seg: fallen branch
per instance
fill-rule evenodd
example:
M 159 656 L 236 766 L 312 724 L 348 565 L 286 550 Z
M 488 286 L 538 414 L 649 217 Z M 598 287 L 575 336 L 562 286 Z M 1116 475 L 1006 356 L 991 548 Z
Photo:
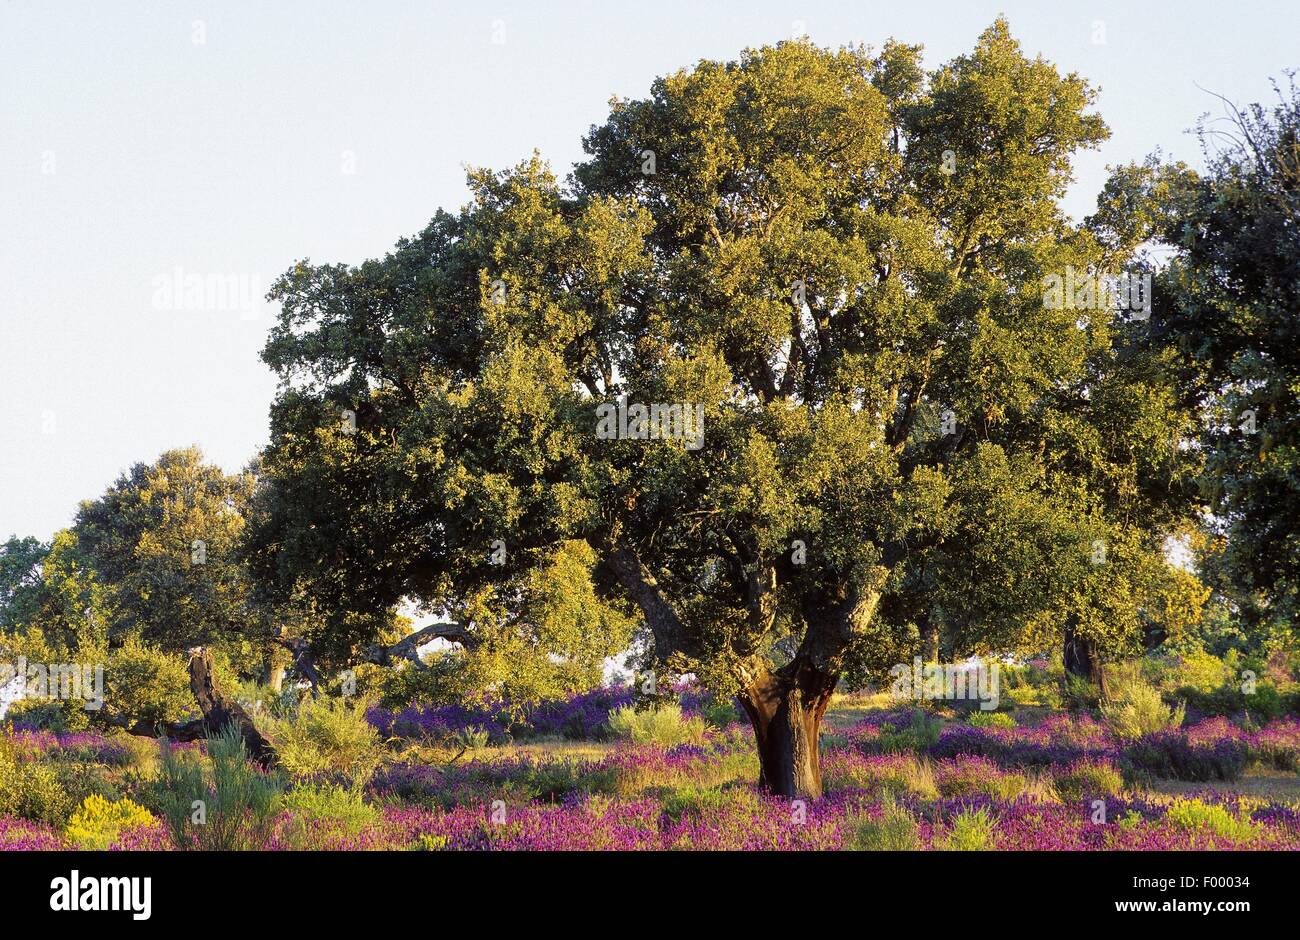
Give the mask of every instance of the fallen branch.
M 195 741 L 207 736 L 207 725 L 205 719 L 197 719 L 187 722 L 173 722 L 162 720 L 151 722 L 143 718 L 133 721 L 125 716 L 101 713 L 98 719 L 108 725 L 124 730 L 133 735 L 155 738 L 162 736 L 178 741 Z

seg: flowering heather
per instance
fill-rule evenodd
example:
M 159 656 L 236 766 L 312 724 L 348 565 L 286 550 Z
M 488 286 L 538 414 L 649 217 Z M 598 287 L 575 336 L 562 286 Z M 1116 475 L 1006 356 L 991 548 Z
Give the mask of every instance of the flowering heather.
M 398 799 L 423 805 L 450 807 L 487 798 L 522 805 L 535 801 L 555 802 L 575 792 L 609 789 L 612 778 L 599 763 L 587 761 L 545 761 L 531 755 L 521 755 L 503 760 L 477 760 L 437 767 L 410 764 L 396 765 L 376 775 L 369 787 L 378 799 Z
M 0 816 L 0 851 L 49 851 L 67 848 L 59 834 L 51 827 L 47 825 L 9 816 Z
M 610 711 L 630 705 L 633 700 L 631 689 L 627 687 L 604 687 L 582 693 L 564 701 L 544 703 L 529 712 L 527 717 L 528 733 L 538 736 L 557 736 L 572 739 L 593 739 L 599 736 L 607 722 Z
M 1005 771 L 988 758 L 971 755 L 963 755 L 953 759 L 938 762 L 935 769 L 935 781 L 940 793 L 945 797 L 956 797 L 978 794 L 1013 798 L 1026 790 L 1027 780 L 1022 775 Z
M 839 848 L 838 820 L 843 809 L 826 800 L 800 808 L 785 800 L 762 795 L 747 787 L 726 801 L 701 812 L 687 811 L 669 818 L 655 800 L 612 801 L 596 798 L 576 799 L 557 806 L 509 808 L 495 822 L 489 805 L 466 805 L 444 813 L 399 808 L 387 811 L 384 823 L 410 845 L 422 837 L 432 837 L 429 843 L 448 850 L 534 851 L 641 850 L 687 849 L 694 850 L 754 850 Z
M 295 802 L 289 790 L 255 845 L 271 851 L 318 850 L 520 851 L 673 850 L 787 851 L 856 849 L 1093 851 L 1300 849 L 1300 807 L 1234 791 L 1231 781 L 1253 764 L 1293 773 L 1300 748 L 1300 723 L 1289 719 L 1253 729 L 1219 718 L 1125 742 L 1090 717 L 1062 714 L 1013 726 L 979 727 L 918 717 L 913 707 L 877 711 L 822 742 L 824 797 L 795 801 L 770 796 L 756 785 L 759 766 L 748 726 L 708 727 L 700 743 L 667 746 L 606 740 L 607 712 L 632 700 L 629 689 L 602 689 L 525 712 L 526 724 L 506 722 L 506 707 L 462 705 L 372 713 L 367 717 L 388 736 L 443 736 L 470 728 L 486 728 L 506 745 L 477 748 L 455 760 L 424 763 L 425 748 L 395 747 L 361 792 Z M 120 737 L 21 730 L 7 733 L 13 796 L 0 817 L 0 850 L 76 849 L 72 836 L 43 822 L 67 799 L 53 765 L 70 758 L 100 782 L 145 805 L 152 796 L 145 763 L 127 773 L 135 749 Z M 173 848 L 167 830 L 158 819 L 117 833 L 109 847 L 113 852 Z M 1145 790 L 1157 778 L 1219 781 L 1191 799 Z M 678 690 L 687 707 L 702 708 L 708 703 L 689 687 Z M 554 738 L 577 736 L 589 743 L 557 743 Z
M 399 711 L 392 711 L 376 707 L 367 710 L 366 719 L 382 734 L 398 737 L 441 739 L 472 729 L 480 729 L 489 733 L 489 739 L 499 741 L 506 737 L 506 724 L 497 711 L 489 707 L 453 704 L 442 706 L 411 706 Z
M 367 719 L 382 733 L 399 737 L 439 739 L 473 729 L 488 731 L 490 740 L 500 741 L 511 735 L 520 737 L 553 736 L 580 739 L 595 738 L 607 721 L 609 710 L 631 702 L 631 693 L 626 690 L 601 688 L 559 702 L 543 703 L 528 711 L 523 722 L 512 722 L 505 716 L 506 708 L 501 704 L 472 706 L 457 704 L 441 706 L 411 706 L 396 712 L 374 707 L 367 712 Z
M 606 686 L 587 691 L 563 700 L 543 702 L 524 710 L 522 720 L 511 720 L 506 717 L 510 710 L 505 703 L 489 703 L 478 705 L 411 706 L 396 712 L 376 707 L 367 711 L 367 719 L 382 733 L 399 737 L 432 738 L 446 737 L 471 729 L 484 729 L 495 742 L 509 735 L 517 738 L 554 737 L 576 740 L 594 740 L 604 736 L 610 712 L 633 704 L 634 696 L 631 686 Z M 698 714 L 711 700 L 710 694 L 691 683 L 682 683 L 673 690 L 685 714 Z
M 744 785 L 725 790 L 723 799 L 694 801 L 671 812 L 655 799 L 618 800 L 597 796 L 574 796 L 554 805 L 493 806 L 488 803 L 465 804 L 445 811 L 406 806 L 387 807 L 381 825 L 349 840 L 325 841 L 314 848 L 425 848 L 454 851 L 726 850 L 741 851 L 842 849 L 857 820 L 879 818 L 884 807 L 863 791 L 845 790 L 803 805 L 761 793 L 755 787 Z M 1272 809 L 1238 816 L 1253 827 L 1253 835 L 1244 840 L 1177 825 L 1160 805 L 1113 798 L 1106 800 L 1104 821 L 1098 821 L 1092 804 L 1038 802 L 1024 797 L 1008 800 L 979 795 L 927 802 L 908 797 L 895 803 L 914 818 L 920 849 L 936 849 L 960 812 L 984 809 L 994 822 L 994 848 L 1005 850 L 1060 851 L 1234 849 L 1300 849 L 1300 833 L 1294 814 Z
M 893 796 L 912 794 L 925 798 L 937 798 L 939 794 L 932 765 L 911 755 L 897 754 L 865 754 L 853 748 L 829 748 L 822 756 L 823 784 L 829 793 L 850 788 Z
M 633 794 L 652 786 L 668 786 L 689 781 L 709 785 L 757 777 L 757 761 L 748 751 L 737 747 L 735 737 L 718 732 L 707 745 L 681 745 L 668 749 L 620 744 L 599 760 L 546 760 L 534 755 L 518 755 L 502 759 L 483 758 L 438 767 L 407 764 L 394 765 L 378 773 L 369 786 L 375 798 L 390 801 L 398 799 L 426 806 L 450 807 L 476 801 L 498 799 L 517 806 L 536 801 L 551 803 L 582 793 Z
M 1158 732 L 1130 742 L 1120 741 L 1098 722 L 1085 716 L 1055 715 L 1035 725 L 1009 728 L 950 725 L 942 730 L 937 741 L 923 749 L 934 760 L 964 756 L 983 757 L 1004 768 L 1059 769 L 1082 762 L 1107 763 L 1131 772 L 1189 780 L 1232 780 L 1238 778 L 1252 761 L 1285 770 L 1294 770 L 1300 760 L 1300 723 L 1290 719 L 1274 722 L 1259 730 L 1246 730 L 1222 718 L 1212 718 L 1187 728 Z M 867 754 L 879 753 L 909 726 L 910 716 L 906 711 L 895 710 L 872 716 L 849 729 L 844 736 L 847 743 Z
M 355 828 L 344 825 L 339 820 L 314 818 L 299 818 L 288 812 L 282 812 L 275 820 L 270 837 L 264 848 L 269 851 L 307 850 L 318 851 L 362 851 L 399 849 L 405 847 L 395 841 L 393 834 L 382 825 L 371 825 Z
M 115 841 L 108 847 L 108 851 L 164 851 L 172 848 L 171 841 L 163 824 L 156 820 L 153 824 L 128 828 L 119 833 Z
M 618 803 L 593 800 L 569 802 L 563 805 L 514 807 L 494 812 L 489 805 L 466 805 L 447 812 L 426 812 L 405 808 L 388 810 L 384 825 L 409 846 L 423 839 L 428 846 L 449 850 L 510 851 L 572 851 L 657 849 L 663 847 L 658 825 L 658 805 L 649 800 Z
M 111 740 L 99 734 L 83 732 L 71 733 L 56 733 L 46 730 L 17 730 L 7 737 L 15 747 L 16 753 L 23 759 L 32 759 L 43 755 L 50 754 L 110 765 L 121 765 L 129 762 L 131 755 L 129 749 L 119 741 Z
M 1286 719 L 1272 722 L 1262 728 L 1250 730 L 1241 727 L 1220 716 L 1206 720 L 1185 730 L 1186 740 L 1193 745 L 1222 747 L 1226 741 L 1235 749 L 1240 749 L 1248 758 L 1280 770 L 1295 771 L 1300 763 L 1300 720 Z
M 743 792 L 746 797 L 730 801 L 716 811 L 688 814 L 664 830 L 666 848 L 700 850 L 739 850 L 748 851 L 838 849 L 842 847 L 842 834 L 839 827 L 844 815 L 844 806 L 818 800 L 805 806 L 795 805 L 792 801 L 763 794 L 747 787 Z

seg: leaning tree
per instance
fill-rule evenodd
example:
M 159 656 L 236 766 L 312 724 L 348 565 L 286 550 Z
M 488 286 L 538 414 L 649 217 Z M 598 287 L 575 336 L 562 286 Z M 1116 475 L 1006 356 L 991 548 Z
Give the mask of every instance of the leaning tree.
M 1073 226 L 1058 209 L 1074 152 L 1105 138 L 1085 81 L 1025 56 L 998 20 L 970 53 L 927 75 L 917 47 L 890 42 L 879 54 L 789 42 L 659 79 L 646 100 L 618 101 L 585 141 L 588 157 L 563 187 L 536 158 L 505 173 L 471 173 L 472 202 L 457 215 L 443 213 L 384 259 L 357 266 L 297 264 L 272 289 L 283 309 L 263 356 L 281 378 L 248 549 L 259 584 L 280 597 L 310 597 L 322 616 L 303 644 L 342 663 L 367 657 L 396 604 L 411 601 L 451 618 L 417 635 L 461 643 L 469 667 L 486 647 L 531 651 L 553 664 L 588 662 L 606 653 L 629 611 L 642 627 L 649 669 L 694 674 L 738 699 L 754 727 L 763 784 L 778 794 L 819 795 L 818 727 L 839 679 L 906 660 L 940 621 L 955 648 L 978 653 L 1062 628 L 1095 656 L 1132 645 L 1144 621 L 1164 616 L 1172 582 L 1160 548 L 1187 499 L 1183 420 L 1149 343 L 1096 292 L 1076 303 L 1044 303 L 1045 277 L 1125 262 L 1139 236 L 1118 204 L 1142 188 L 1118 185 L 1090 224 Z

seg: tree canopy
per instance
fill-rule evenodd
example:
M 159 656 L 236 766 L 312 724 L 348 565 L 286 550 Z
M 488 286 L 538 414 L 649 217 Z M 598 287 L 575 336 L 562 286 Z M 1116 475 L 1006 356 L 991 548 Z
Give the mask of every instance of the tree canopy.
M 642 626 L 650 668 L 694 672 L 739 697 L 754 725 L 766 785 L 781 793 L 820 793 L 815 735 L 832 689 L 847 671 L 865 675 L 918 651 L 921 631 L 940 622 L 954 650 L 982 651 L 1065 629 L 1092 651 L 1137 648 L 1146 628 L 1175 626 L 1198 601 L 1163 551 L 1193 512 L 1198 454 L 1185 445 L 1195 425 L 1145 324 L 1100 288 L 1053 303 L 1044 287 L 1051 276 L 1096 275 L 1130 263 L 1152 193 L 1121 172 L 1102 195 L 1097 216 L 1074 225 L 1059 210 L 1073 155 L 1107 136 L 1085 80 L 1025 56 L 999 19 L 969 53 L 927 73 L 918 46 L 824 50 L 802 40 L 749 51 L 736 62 L 707 62 L 655 81 L 648 99 L 618 102 L 584 141 L 588 156 L 563 186 L 537 157 L 505 172 L 473 171 L 471 204 L 362 266 L 296 264 L 272 288 L 283 309 L 263 355 L 281 379 L 248 538 L 253 575 L 279 599 L 311 598 L 321 617 L 305 642 L 342 662 L 377 640 L 402 601 L 450 618 L 468 659 L 494 644 L 588 667 L 618 647 L 630 613 Z M 668 422 L 650 430 L 637 408 L 702 416 L 703 441 Z M 596 429 L 613 402 L 630 418 L 613 439 Z M 564 604 L 536 602 L 561 578 Z

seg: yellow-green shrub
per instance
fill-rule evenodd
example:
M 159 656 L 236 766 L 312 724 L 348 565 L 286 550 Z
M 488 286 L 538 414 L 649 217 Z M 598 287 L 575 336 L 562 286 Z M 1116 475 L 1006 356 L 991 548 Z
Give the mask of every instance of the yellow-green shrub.
M 1215 804 L 1208 804 L 1196 799 L 1180 799 L 1173 801 L 1168 807 L 1166 817 L 1174 826 L 1184 831 L 1199 835 L 1208 833 L 1235 843 L 1248 843 L 1255 839 L 1260 831 L 1248 820 L 1240 819 L 1223 806 Z
M 986 851 L 994 848 L 994 822 L 987 809 L 981 808 L 977 810 L 965 810 L 953 818 L 947 834 L 938 840 L 938 848 L 948 851 Z
M 638 711 L 628 705 L 610 712 L 609 726 L 615 736 L 629 740 L 635 744 L 651 744 L 667 747 L 680 744 L 698 744 L 703 742 L 706 728 L 703 720 L 695 717 L 684 717 L 680 706 L 674 703 L 668 703 L 653 709 Z
M 101 850 L 107 849 L 117 838 L 123 830 L 148 825 L 154 821 L 154 817 L 145 809 L 128 799 L 110 802 L 101 796 L 92 794 L 86 798 L 70 819 L 66 831 L 68 838 L 84 849 Z
M 382 758 L 381 742 L 377 730 L 365 719 L 365 705 L 359 702 L 354 705 L 343 699 L 310 698 L 303 701 L 293 717 L 272 722 L 267 729 L 281 767 L 294 778 L 305 779 L 326 776 L 341 776 L 361 784 L 370 778 Z
M 1185 709 L 1183 705 L 1173 708 L 1165 704 L 1159 691 L 1144 681 L 1135 669 L 1117 669 L 1109 684 L 1107 699 L 1101 703 L 1100 709 L 1103 719 L 1112 732 L 1118 737 L 1131 740 L 1160 731 L 1181 726 Z
M 846 835 L 844 846 L 847 850 L 862 851 L 913 851 L 920 848 L 920 835 L 918 823 L 906 810 L 894 804 L 891 800 L 882 805 L 882 813 L 876 818 L 865 816 L 849 816 L 845 822 Z
M 1082 760 L 1066 768 L 1055 776 L 1054 787 L 1063 800 L 1075 801 L 1090 797 L 1113 795 L 1119 793 L 1123 785 L 1123 777 L 1116 768 L 1104 762 Z
M 359 790 L 339 786 L 306 784 L 296 787 L 283 797 L 282 806 L 292 816 L 286 831 L 286 838 L 294 848 L 310 848 L 323 833 L 347 836 L 354 836 L 380 820 L 381 814 L 378 808 L 365 802 Z
M 11 815 L 60 827 L 64 825 L 75 804 L 60 781 L 56 769 L 39 762 L 20 759 L 7 739 L 0 737 L 0 815 Z

